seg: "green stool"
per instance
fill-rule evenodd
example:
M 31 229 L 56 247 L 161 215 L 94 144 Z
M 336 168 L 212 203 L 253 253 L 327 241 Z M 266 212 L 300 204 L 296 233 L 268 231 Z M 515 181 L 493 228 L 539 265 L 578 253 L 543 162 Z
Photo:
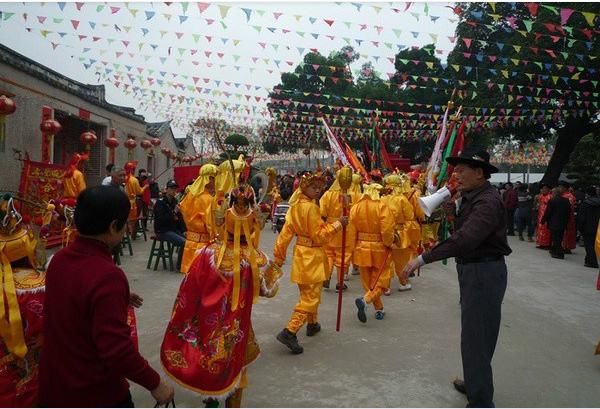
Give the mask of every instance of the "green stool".
M 121 249 L 123 249 L 127 247 L 129 252 L 130 256 L 133 256 L 133 252 L 131 242 L 131 238 L 129 234 L 130 233 L 126 233 L 123 238 L 120 244 L 121 244 Z M 122 256 L 122 251 L 121 254 Z
M 156 271 L 158 267 L 159 261 L 162 260 L 163 268 L 167 270 L 167 260 L 169 263 L 169 270 L 172 271 L 174 270 L 174 265 L 172 257 L 173 255 L 174 246 L 168 242 L 163 240 L 158 239 L 156 235 L 152 235 L 150 238 L 153 240 L 151 249 L 147 265 L 147 269 L 150 269 L 152 264 L 153 258 L 155 258 L 153 270 Z

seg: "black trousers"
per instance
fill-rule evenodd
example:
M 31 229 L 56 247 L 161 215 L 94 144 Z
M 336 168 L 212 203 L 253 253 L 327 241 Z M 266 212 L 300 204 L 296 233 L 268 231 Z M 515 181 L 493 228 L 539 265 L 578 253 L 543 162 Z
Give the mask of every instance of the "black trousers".
M 501 306 L 507 285 L 507 269 L 504 260 L 464 264 L 457 264 L 461 301 L 461 350 L 465 387 L 470 407 L 494 407 L 493 396 L 494 392 L 492 368 L 491 363 L 495 349 L 499 332 L 501 317 Z
M 551 244 L 550 253 L 557 256 L 564 257 L 564 250 L 562 246 L 562 242 L 564 234 L 565 229 L 558 230 L 554 229 L 551 232 Z
M 585 260 L 585 264 L 598 267 L 598 262 L 597 257 L 595 251 L 595 234 L 584 234 L 583 239 L 586 253 Z
M 525 229 L 527 229 L 527 236 L 532 239 L 534 232 L 534 226 L 532 214 L 532 210 L 529 208 L 519 208 L 517 220 L 517 229 L 519 236 L 522 236 Z
M 507 215 L 507 234 L 510 235 L 514 235 L 515 219 L 515 215 L 516 209 L 506 209 Z

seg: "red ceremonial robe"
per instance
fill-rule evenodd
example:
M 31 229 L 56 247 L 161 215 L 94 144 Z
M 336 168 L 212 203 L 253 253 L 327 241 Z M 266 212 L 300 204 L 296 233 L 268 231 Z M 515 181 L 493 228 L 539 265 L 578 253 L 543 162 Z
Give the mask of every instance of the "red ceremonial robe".
M 548 202 L 552 197 L 551 193 L 544 195 L 540 193 L 539 198 L 539 205 L 537 217 L 537 222 L 536 245 L 539 247 L 551 247 L 551 234 L 549 229 L 547 225 L 541 222 L 544 215 L 546 211 Z
M 569 200 L 571 207 L 568 221 L 563 238 L 562 245 L 563 249 L 568 250 L 572 250 L 576 248 L 576 219 L 575 214 L 576 200 L 575 196 L 571 193 L 567 191 L 561 196 Z
M 243 369 L 258 357 L 259 350 L 254 338 L 251 323 L 251 317 L 253 298 L 253 281 L 252 270 L 243 253 L 240 271 L 240 290 L 237 310 L 232 311 L 231 301 L 234 284 L 233 274 L 228 271 L 216 270 L 216 259 L 221 245 L 213 244 L 202 249 L 192 264 L 189 274 L 184 278 L 174 305 L 171 319 L 168 325 L 161 348 L 161 360 L 165 370 L 176 382 L 207 397 L 220 398 L 228 397 L 238 388 L 242 379 Z M 261 259 L 260 265 L 264 265 L 266 261 L 264 254 L 258 252 Z

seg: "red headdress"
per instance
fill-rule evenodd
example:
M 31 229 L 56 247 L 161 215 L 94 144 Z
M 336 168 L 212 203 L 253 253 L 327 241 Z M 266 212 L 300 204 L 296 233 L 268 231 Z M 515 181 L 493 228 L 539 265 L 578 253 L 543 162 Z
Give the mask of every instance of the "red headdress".
M 89 159 L 89 155 L 84 153 L 74 153 L 72 156 L 70 161 L 67 167 L 67 171 L 65 173 L 65 177 L 72 177 L 74 173 L 75 169 L 77 169 L 78 164 L 82 161 L 86 161 Z

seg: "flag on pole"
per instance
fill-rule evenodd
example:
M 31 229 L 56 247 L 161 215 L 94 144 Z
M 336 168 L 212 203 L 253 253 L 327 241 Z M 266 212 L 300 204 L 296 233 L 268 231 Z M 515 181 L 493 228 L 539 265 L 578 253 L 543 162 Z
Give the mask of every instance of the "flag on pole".
M 441 130 L 436 141 L 433 152 L 426 170 L 427 178 L 427 189 L 429 193 L 434 193 L 437 189 L 435 182 L 435 177 L 439 172 L 440 168 L 440 164 L 442 153 L 442 144 L 445 140 L 448 116 L 451 104 L 448 104 L 446 111 L 444 115 Z
M 348 158 L 344 149 L 337 138 L 333 133 L 327 124 L 323 117 L 318 117 L 322 122 L 324 126 L 329 144 L 333 155 L 335 159 L 339 159 L 344 165 L 352 166 Z
M 375 132 L 377 136 L 381 150 L 382 157 L 384 166 L 391 172 L 394 170 L 389 155 L 385 146 L 385 144 L 382 139 L 379 129 L 378 124 L 376 124 L 375 127 Z

